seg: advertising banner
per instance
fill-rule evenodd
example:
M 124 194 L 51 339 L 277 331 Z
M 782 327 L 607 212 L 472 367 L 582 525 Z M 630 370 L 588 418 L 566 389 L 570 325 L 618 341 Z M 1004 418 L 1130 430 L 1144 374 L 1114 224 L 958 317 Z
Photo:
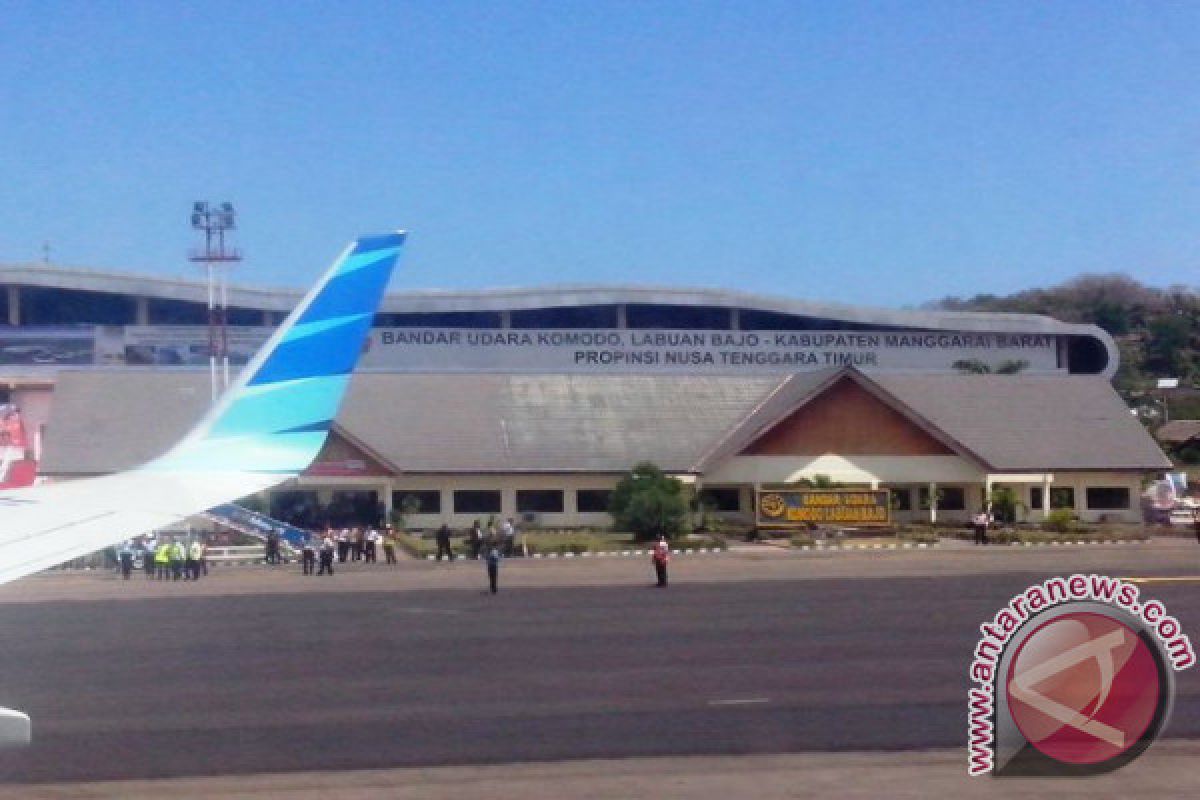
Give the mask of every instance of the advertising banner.
M 0 334 L 0 366 L 23 365 L 49 366 L 90 365 L 95 361 L 95 346 L 94 331 L 91 327 L 84 329 L 67 329 L 61 330 L 47 329 L 34 331 L 10 330 Z

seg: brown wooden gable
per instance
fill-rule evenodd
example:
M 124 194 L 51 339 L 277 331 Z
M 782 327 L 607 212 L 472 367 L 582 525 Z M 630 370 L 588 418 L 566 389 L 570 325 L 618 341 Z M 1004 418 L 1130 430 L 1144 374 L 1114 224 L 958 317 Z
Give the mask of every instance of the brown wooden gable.
M 839 380 L 823 392 L 786 417 L 742 451 L 741 455 L 900 455 L 913 456 L 936 455 L 955 455 L 954 451 L 927 433 L 903 414 L 881 401 L 849 377 Z
M 315 460 L 303 474 L 310 476 L 385 476 L 391 474 L 390 470 L 371 455 L 367 453 L 343 436 L 335 429 L 330 432 L 321 450 Z

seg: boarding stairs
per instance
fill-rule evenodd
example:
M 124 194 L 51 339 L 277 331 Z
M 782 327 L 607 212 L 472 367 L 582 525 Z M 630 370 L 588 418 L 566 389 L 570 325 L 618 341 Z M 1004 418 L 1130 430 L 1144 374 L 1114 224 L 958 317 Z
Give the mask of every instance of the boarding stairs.
M 200 516 L 214 523 L 237 531 L 265 542 L 269 533 L 273 531 L 279 535 L 281 555 L 287 560 L 292 560 L 310 535 L 308 531 L 235 504 L 229 503 L 212 508 Z

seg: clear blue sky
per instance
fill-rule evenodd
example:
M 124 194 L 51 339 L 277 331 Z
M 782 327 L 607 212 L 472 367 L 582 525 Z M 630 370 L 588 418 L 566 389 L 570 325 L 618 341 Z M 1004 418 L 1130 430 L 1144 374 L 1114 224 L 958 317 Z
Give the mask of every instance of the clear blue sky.
M 56 263 L 175 275 L 190 274 L 188 212 L 192 199 L 232 200 L 240 211 L 239 243 L 247 255 L 239 283 L 305 286 L 351 236 L 401 226 L 414 232 L 395 288 L 520 286 L 592 282 L 716 286 L 787 296 L 889 306 L 913 305 L 948 294 L 1000 293 L 1059 282 L 1080 273 L 1122 271 L 1155 285 L 1200 283 L 1200 4 L 1157 2 L 619 2 L 612 0 L 541 2 L 0 2 L 0 262 L 37 261 L 47 239 Z

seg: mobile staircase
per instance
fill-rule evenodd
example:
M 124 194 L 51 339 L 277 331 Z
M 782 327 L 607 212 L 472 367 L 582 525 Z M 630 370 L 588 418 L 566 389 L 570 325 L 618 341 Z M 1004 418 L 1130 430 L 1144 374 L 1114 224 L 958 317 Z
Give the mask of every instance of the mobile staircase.
M 212 508 L 200 516 L 219 525 L 232 529 L 265 542 L 269 533 L 274 532 L 280 536 L 280 553 L 286 562 L 294 560 L 305 541 L 311 534 L 305 530 L 233 503 L 229 503 Z M 222 548 L 228 551 L 245 551 L 243 557 L 249 560 L 262 561 L 264 550 L 257 548 L 232 548 Z M 230 552 L 228 556 L 243 555 Z

